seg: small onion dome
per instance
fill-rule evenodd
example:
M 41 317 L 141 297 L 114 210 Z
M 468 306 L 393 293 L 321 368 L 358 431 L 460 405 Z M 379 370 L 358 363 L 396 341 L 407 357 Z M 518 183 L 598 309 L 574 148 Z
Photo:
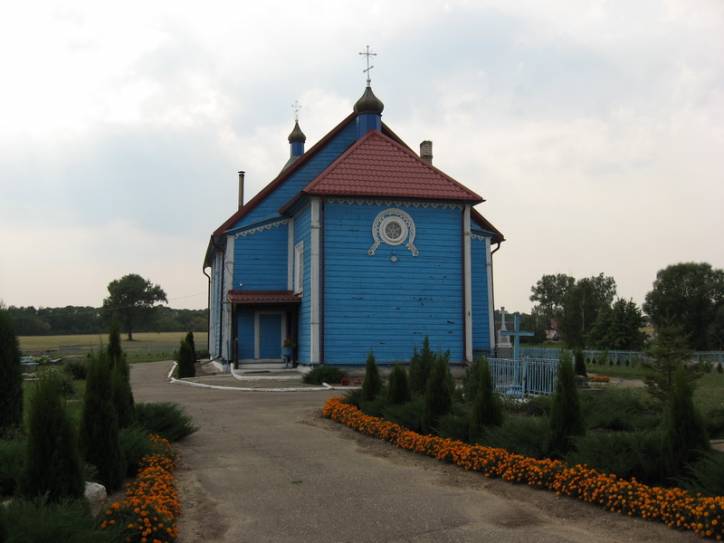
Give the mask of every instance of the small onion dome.
M 291 133 L 289 134 L 288 139 L 289 143 L 293 143 L 297 142 L 301 143 L 305 143 L 306 139 L 305 135 L 302 131 L 297 120 L 295 124 Z
M 354 105 L 354 112 L 359 114 L 362 113 L 366 113 L 381 114 L 384 108 L 384 104 L 374 94 L 370 86 L 367 86 L 363 94 Z

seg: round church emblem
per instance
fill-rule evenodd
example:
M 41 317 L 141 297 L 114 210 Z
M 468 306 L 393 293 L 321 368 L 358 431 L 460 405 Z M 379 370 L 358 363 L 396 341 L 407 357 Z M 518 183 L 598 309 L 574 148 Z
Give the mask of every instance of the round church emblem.
M 390 208 L 383 211 L 378 214 L 373 222 L 372 229 L 373 244 L 368 251 L 369 256 L 373 256 L 382 241 L 387 245 L 394 246 L 401 245 L 407 241 L 406 247 L 415 257 L 419 254 L 414 244 L 415 234 L 415 223 L 409 214 L 402 210 L 394 208 Z

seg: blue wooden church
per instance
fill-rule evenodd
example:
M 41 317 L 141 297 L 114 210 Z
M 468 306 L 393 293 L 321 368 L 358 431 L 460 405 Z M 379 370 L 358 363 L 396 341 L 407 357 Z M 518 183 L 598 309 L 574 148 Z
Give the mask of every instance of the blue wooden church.
M 293 359 L 301 364 L 361 365 L 372 350 L 380 363 L 406 362 L 427 335 L 434 350 L 450 352 L 451 363 L 471 361 L 474 352 L 494 349 L 492 256 L 505 237 L 473 207 L 485 200 L 432 165 L 432 142 L 421 142 L 419 156 L 382 121 L 383 104 L 368 85 L 351 113 L 306 152 L 305 137 L 297 121 L 289 137 L 290 157 L 277 177 L 244 205 L 243 200 L 243 172 L 239 173 L 239 209 L 212 234 L 204 260 L 204 272 L 209 278 L 209 350 L 212 358 L 230 362 L 279 362 L 286 346 L 292 345 Z

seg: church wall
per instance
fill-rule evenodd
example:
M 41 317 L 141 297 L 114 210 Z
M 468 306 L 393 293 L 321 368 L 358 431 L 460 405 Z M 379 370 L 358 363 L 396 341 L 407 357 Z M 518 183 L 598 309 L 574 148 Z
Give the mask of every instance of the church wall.
M 298 349 L 297 354 L 299 362 L 304 363 L 308 363 L 310 358 L 310 324 L 311 320 L 310 305 L 311 286 L 310 275 L 311 266 L 309 256 L 311 252 L 311 243 L 310 236 L 311 216 L 309 204 L 294 216 L 295 225 L 294 230 L 295 239 L 294 244 L 304 241 L 303 272 L 303 290 L 298 317 L 297 344 Z M 295 271 L 293 268 L 292 272 L 294 275 Z
M 486 259 L 486 244 L 482 233 L 473 231 L 471 242 L 472 284 L 473 341 L 473 350 L 490 350 L 489 325 L 489 308 Z
M 432 349 L 439 351 L 450 350 L 451 361 L 460 363 L 464 358 L 462 223 L 462 207 L 416 207 L 399 203 L 388 205 L 349 205 L 338 200 L 328 200 L 324 205 L 323 248 L 323 346 L 324 362 L 331 364 L 363 364 L 370 349 L 380 363 L 409 362 L 414 345 L 421 346 L 424 336 L 429 336 Z M 415 223 L 416 233 L 414 243 L 420 254 L 414 257 L 404 244 L 395 247 L 381 243 L 372 257 L 367 253 L 373 242 L 372 225 L 379 212 L 390 207 L 396 207 L 408 213 Z
M 291 175 L 288 179 L 247 215 L 240 220 L 233 228 L 251 225 L 278 216 L 278 209 L 298 193 L 324 170 L 328 166 L 356 141 L 356 130 L 354 121 L 346 126 L 307 162 Z
M 283 291 L 287 290 L 288 228 L 286 223 L 268 225 L 270 229 L 261 228 L 244 236 L 236 237 L 234 247 L 234 273 L 233 290 L 266 290 Z

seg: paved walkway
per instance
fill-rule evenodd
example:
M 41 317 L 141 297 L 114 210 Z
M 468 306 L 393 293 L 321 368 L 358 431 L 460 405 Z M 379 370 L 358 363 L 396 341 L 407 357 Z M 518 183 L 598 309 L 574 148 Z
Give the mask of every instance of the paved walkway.
M 166 383 L 167 363 L 133 364 L 132 379 L 136 401 L 175 401 L 185 407 L 201 430 L 179 444 L 183 464 L 177 472 L 184 510 L 180 525 L 182 542 L 447 542 L 487 541 L 532 543 L 565 541 L 602 542 L 699 541 L 695 537 L 669 530 L 661 525 L 623 517 L 553 494 L 497 481 L 394 448 L 381 441 L 367 438 L 319 416 L 320 407 L 334 392 L 265 393 L 210 390 Z

